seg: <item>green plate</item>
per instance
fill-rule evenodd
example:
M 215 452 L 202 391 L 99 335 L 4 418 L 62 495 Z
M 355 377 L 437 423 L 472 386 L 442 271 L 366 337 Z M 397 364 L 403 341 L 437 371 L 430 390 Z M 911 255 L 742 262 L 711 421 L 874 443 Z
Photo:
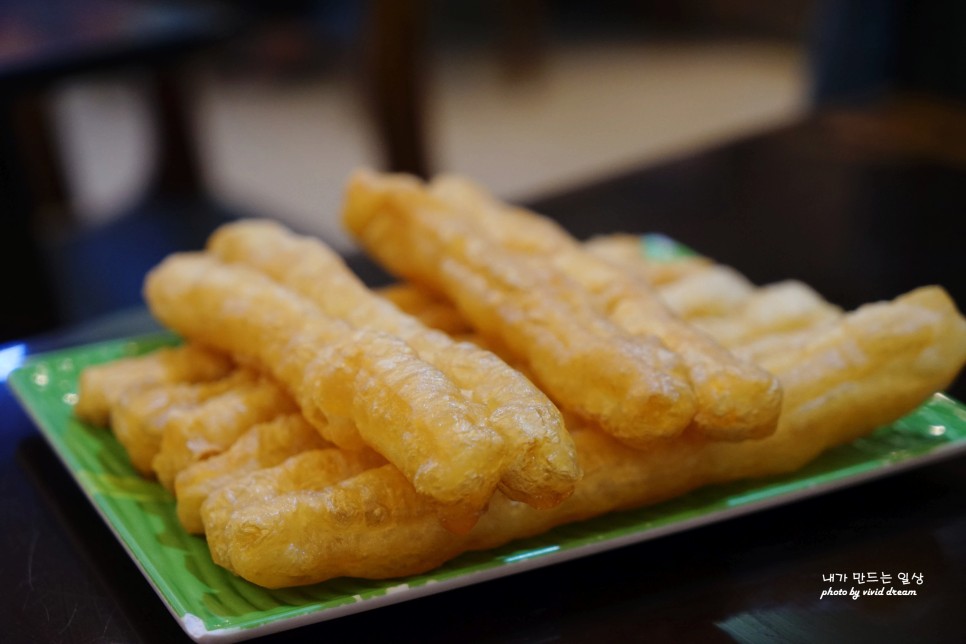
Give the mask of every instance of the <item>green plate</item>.
M 204 538 L 186 535 L 177 521 L 173 497 L 158 484 L 140 478 L 129 463 L 125 452 L 110 432 L 81 423 L 72 416 L 80 370 L 89 365 L 143 353 L 178 342 L 171 334 L 159 334 L 79 347 L 35 357 L 10 375 L 9 381 L 15 393 L 67 468 L 185 631 L 196 641 L 237 641 L 371 609 L 623 546 L 796 500 L 924 464 L 966 451 L 966 407 L 939 393 L 912 414 L 852 444 L 831 451 L 792 475 L 706 488 L 662 504 L 561 527 L 539 537 L 523 540 L 489 551 L 466 554 L 429 573 L 408 578 L 386 581 L 339 579 L 309 587 L 270 591 L 248 583 L 212 563 Z

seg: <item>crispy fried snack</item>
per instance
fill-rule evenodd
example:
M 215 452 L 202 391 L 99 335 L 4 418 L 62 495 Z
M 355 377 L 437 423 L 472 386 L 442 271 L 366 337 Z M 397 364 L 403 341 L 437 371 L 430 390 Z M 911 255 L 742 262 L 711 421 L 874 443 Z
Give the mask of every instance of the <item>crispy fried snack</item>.
M 206 536 L 214 562 L 251 581 L 270 588 L 309 584 L 338 576 L 385 578 L 430 569 L 457 554 L 464 540 L 445 529 L 434 517 L 432 503 L 414 490 L 397 468 L 387 465 L 331 482 L 326 478 L 309 487 L 288 484 L 292 470 L 318 472 L 318 466 L 306 467 L 302 461 L 314 453 L 308 452 L 272 469 L 261 470 L 213 493 L 202 507 Z M 502 505 L 506 497 L 496 494 L 492 503 Z M 235 494 L 245 495 L 241 503 L 235 503 Z M 288 549 L 288 553 L 276 552 L 276 548 Z
M 213 561 L 260 585 L 272 588 L 307 584 L 337 576 L 390 577 L 436 566 L 455 554 L 453 545 L 462 541 L 433 518 L 433 504 L 415 490 L 392 464 L 341 477 L 319 477 L 310 485 L 290 483 L 304 472 L 318 472 L 321 468 L 314 463 L 308 468 L 303 461 L 314 454 L 308 451 L 275 468 L 257 472 L 215 492 L 201 507 L 208 543 Z M 233 497 L 237 492 L 245 496 L 236 508 Z M 288 548 L 290 553 L 276 553 L 278 547 Z M 269 515 L 269 507 L 275 508 L 276 520 Z M 498 492 L 493 501 L 507 499 Z M 346 453 L 328 449 L 336 455 Z M 530 509 L 528 504 L 513 502 Z
M 695 415 L 695 399 L 681 360 L 656 337 L 635 337 L 607 319 L 587 292 L 577 287 L 572 279 L 544 263 L 486 238 L 471 221 L 447 214 L 453 209 L 406 177 L 379 178 L 361 173 L 350 182 L 344 213 L 345 223 L 383 264 L 407 279 L 445 293 L 480 332 L 510 350 L 555 402 L 597 423 L 616 436 L 628 442 L 645 442 L 680 435 Z
M 178 517 L 186 530 L 191 533 L 203 533 L 203 526 L 200 512 L 203 501 L 216 490 L 254 471 L 279 465 L 290 457 L 307 451 L 333 447 L 300 414 L 295 413 L 280 416 L 270 421 L 253 426 L 227 449 L 223 453 L 195 463 L 180 472 L 175 481 Z M 384 464 L 385 460 L 373 452 L 367 451 L 346 453 L 356 455 L 361 459 L 369 459 L 373 466 Z
M 431 508 L 392 466 L 367 470 L 338 484 L 306 490 L 275 484 L 266 485 L 273 491 L 260 499 L 233 506 L 225 487 L 206 502 L 219 511 L 219 517 L 205 515 L 205 525 L 215 561 L 251 581 L 269 587 L 307 584 L 342 575 L 376 578 L 413 574 L 430 569 L 462 551 L 494 547 L 513 539 L 534 535 L 561 524 L 663 500 L 707 484 L 792 471 L 829 447 L 847 442 L 906 413 L 953 379 L 966 360 L 966 322 L 941 288 L 928 286 L 889 303 L 871 304 L 813 331 L 811 337 L 797 349 L 773 355 L 764 365 L 780 378 L 785 389 L 781 421 L 775 434 L 763 440 L 729 443 L 691 436 L 655 444 L 646 450 L 632 449 L 590 426 L 573 430 L 584 475 L 573 496 L 552 510 L 538 511 L 497 494 L 472 533 L 460 537 L 443 530 L 433 518 Z M 270 482 L 280 475 L 271 469 L 256 473 Z M 247 478 L 232 484 L 231 489 L 245 490 Z
M 427 327 L 442 331 L 453 337 L 463 336 L 473 333 L 472 327 L 447 299 L 429 291 L 410 284 L 397 283 L 376 290 L 376 294 L 391 302 L 402 311 L 414 317 Z
M 746 345 L 761 338 L 791 333 L 837 319 L 843 314 L 840 309 L 824 300 L 807 285 L 796 281 L 785 281 L 762 287 L 739 303 L 728 315 L 722 315 L 693 318 L 689 320 L 704 330 L 726 347 L 732 348 Z
M 73 413 L 80 419 L 97 426 L 108 426 L 110 412 L 122 396 L 135 389 L 152 385 L 177 382 L 200 382 L 214 380 L 227 374 L 233 366 L 231 360 L 224 355 L 196 346 L 186 345 L 172 348 L 163 348 L 144 356 L 122 359 L 106 364 L 89 367 L 83 370 L 79 384 L 79 397 Z
M 294 402 L 283 389 L 270 380 L 247 370 L 241 370 L 232 386 L 224 392 L 210 398 L 193 408 L 180 408 L 166 417 L 158 451 L 152 462 L 152 468 L 163 486 L 173 491 L 176 475 L 191 464 L 221 453 L 229 447 L 246 431 L 254 425 L 294 412 L 297 408 Z
M 208 244 L 208 250 L 223 261 L 240 263 L 255 269 L 312 301 L 327 315 L 346 320 L 353 326 L 377 330 L 401 338 L 414 350 L 420 359 L 438 369 L 456 384 L 463 393 L 485 410 L 485 423 L 502 437 L 509 452 L 509 459 L 501 475 L 500 489 L 510 497 L 538 507 L 552 507 L 571 494 L 579 474 L 573 442 L 566 430 L 560 413 L 550 400 L 525 377 L 488 351 L 466 342 L 457 342 L 445 334 L 425 327 L 422 323 L 371 292 L 346 266 L 341 258 L 317 240 L 295 235 L 274 222 L 250 220 L 223 226 L 213 234 Z
M 729 268 L 711 263 L 707 258 L 692 256 L 677 256 L 655 259 L 647 255 L 640 238 L 628 235 L 604 235 L 587 241 L 584 248 L 650 280 L 663 300 L 674 313 L 703 330 L 743 359 L 758 364 L 759 358 L 775 350 L 800 346 L 814 327 L 831 324 L 843 314 L 841 310 L 823 299 L 807 285 L 792 279 L 747 291 L 747 280 Z M 724 278 L 731 286 L 722 283 L 721 268 L 736 278 Z M 710 287 L 717 281 L 719 287 Z
M 334 448 L 309 450 L 293 456 L 276 466 L 255 471 L 219 488 L 203 503 L 201 513 L 206 532 L 209 526 L 223 526 L 235 512 L 243 512 L 246 507 L 256 507 L 263 513 L 268 505 L 276 504 L 289 493 L 310 494 L 323 491 L 332 486 L 374 469 L 392 471 L 392 483 L 405 493 L 412 496 L 423 512 L 423 518 L 429 518 L 441 532 L 449 532 L 434 518 L 437 507 L 432 500 L 417 493 L 401 472 L 370 450 L 356 452 Z M 215 560 L 219 559 L 226 544 L 217 538 L 217 532 L 215 538 L 208 537 L 209 547 Z M 350 509 L 333 506 L 329 508 L 337 522 L 349 519 Z M 383 508 L 369 505 L 366 518 L 371 521 L 388 512 L 390 506 Z M 309 531 L 323 529 L 321 525 L 299 526 Z M 312 555 L 306 550 L 296 558 L 307 559 Z M 334 541 L 340 541 L 338 534 L 333 533 Z
M 692 317 L 675 312 L 710 335 L 717 341 L 743 359 L 759 364 L 762 357 L 774 352 L 801 346 L 811 335 L 816 327 L 830 324 L 842 317 L 842 310 L 824 300 L 811 288 L 800 282 L 790 280 L 761 287 L 727 310 L 716 315 Z M 393 286 L 393 297 L 405 303 L 410 314 L 420 318 L 422 302 L 431 311 L 446 309 L 444 316 L 453 325 L 460 328 L 469 328 L 467 322 L 461 321 L 461 314 L 446 300 L 432 294 L 413 284 L 401 283 Z M 668 266 L 667 276 L 662 286 L 656 288 L 663 298 L 667 288 L 679 285 L 685 275 L 676 273 L 673 267 L 679 263 L 693 265 L 694 257 L 687 257 L 679 260 L 655 262 L 639 261 L 640 266 Z M 722 301 L 718 295 L 702 287 L 698 287 L 686 296 L 697 309 L 704 310 L 720 307 Z M 507 360 L 513 359 L 500 345 L 489 343 L 495 353 Z M 485 342 L 477 336 L 467 333 L 463 335 L 468 340 L 480 343 Z M 695 276 L 699 271 L 688 270 L 686 276 Z M 702 269 L 710 276 L 706 263 L 701 263 Z M 702 296 L 708 298 L 707 304 L 701 300 Z
M 660 297 L 670 310 L 685 320 L 705 316 L 726 315 L 753 294 L 754 286 L 745 277 L 730 267 L 716 264 L 701 271 L 687 275 L 678 280 L 666 284 L 658 290 Z
M 540 257 L 560 275 L 571 279 L 595 298 L 611 320 L 633 335 L 658 338 L 683 359 L 697 402 L 693 427 L 699 435 L 721 440 L 738 440 L 767 436 L 776 428 L 782 393 L 776 379 L 755 365 L 738 359 L 706 335 L 673 315 L 645 280 L 587 251 L 560 226 L 525 209 L 512 207 L 497 200 L 476 184 L 459 177 L 441 177 L 430 184 L 429 191 L 449 207 L 448 216 L 472 223 L 479 236 L 519 254 Z M 712 266 L 710 276 L 703 273 L 701 282 L 726 302 L 746 297 L 754 288 L 741 274 L 722 266 Z M 685 299 L 677 303 L 686 309 L 694 306 Z
M 247 376 L 238 370 L 215 381 L 201 383 L 177 382 L 170 384 L 160 384 L 127 390 L 113 406 L 110 416 L 110 426 L 116 438 L 125 448 L 134 467 L 144 476 L 154 477 L 153 461 L 158 453 L 166 426 L 183 413 L 190 413 L 208 400 L 226 393 Z
M 504 440 L 482 422 L 487 412 L 481 405 L 465 399 L 457 386 L 441 372 L 420 359 L 399 337 L 355 327 L 326 315 L 310 302 L 253 270 L 238 265 L 226 265 L 200 254 L 183 254 L 170 257 L 148 275 L 145 292 L 152 312 L 164 323 L 184 335 L 220 349 L 267 372 L 288 389 L 299 404 L 307 420 L 335 444 L 355 448 L 369 445 L 398 467 L 420 492 L 440 503 L 440 516 L 453 530 L 468 530 L 488 501 L 504 472 L 507 454 Z
M 659 287 L 678 281 L 684 277 L 704 272 L 713 265 L 710 259 L 695 255 L 683 257 L 675 256 L 671 262 L 664 258 L 653 258 L 648 254 L 640 236 L 636 235 L 616 233 L 592 237 L 584 243 L 584 247 L 588 252 L 630 271 L 639 278 L 655 287 Z
M 787 390 L 784 412 L 795 431 L 781 440 L 729 451 L 713 445 L 706 447 L 716 480 L 730 480 L 739 476 L 766 475 L 797 469 L 829 447 L 851 441 L 908 413 L 930 394 L 950 384 L 966 361 L 966 322 L 942 287 L 921 287 L 890 302 L 868 304 L 832 322 L 815 325 L 797 347 L 778 349 L 761 356 L 760 364 L 780 377 Z

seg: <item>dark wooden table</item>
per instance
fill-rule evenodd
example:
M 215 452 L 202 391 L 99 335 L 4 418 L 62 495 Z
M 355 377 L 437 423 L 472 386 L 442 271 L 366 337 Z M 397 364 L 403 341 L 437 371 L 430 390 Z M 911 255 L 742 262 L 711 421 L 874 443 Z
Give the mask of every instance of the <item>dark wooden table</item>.
M 599 555 L 266 638 L 270 641 L 513 641 L 621 641 L 960 642 L 966 637 L 966 458 L 961 457 L 802 502 Z M 580 236 L 609 231 L 661 231 L 738 268 L 759 282 L 795 277 L 808 281 L 835 302 L 851 306 L 931 282 L 943 283 L 961 303 L 966 302 L 966 256 L 962 251 L 966 202 L 966 120 L 958 109 L 922 104 L 899 104 L 873 109 L 824 113 L 780 129 L 537 201 L 532 205 L 559 219 Z M 4 391 L 0 396 L 0 619 L 4 641 L 101 642 L 176 642 L 186 638 L 28 420 Z M 824 573 L 841 571 L 921 572 L 925 579 L 917 597 L 820 600 Z M 141 311 L 8 347 L 6 357 L 146 330 L 152 324 Z M 964 398 L 961 381 L 952 391 Z

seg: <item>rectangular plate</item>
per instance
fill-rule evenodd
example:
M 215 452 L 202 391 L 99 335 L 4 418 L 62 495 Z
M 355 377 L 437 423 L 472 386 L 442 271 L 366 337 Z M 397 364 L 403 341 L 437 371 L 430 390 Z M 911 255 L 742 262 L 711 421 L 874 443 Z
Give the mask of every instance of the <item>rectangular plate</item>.
M 852 444 L 829 451 L 803 469 L 786 476 L 708 487 L 662 504 L 560 527 L 539 537 L 518 541 L 494 550 L 465 554 L 426 574 L 386 582 L 342 578 L 308 587 L 270 591 L 246 582 L 212 563 L 204 538 L 187 535 L 177 521 L 174 498 L 158 484 L 139 477 L 129 463 L 125 451 L 109 431 L 82 424 L 73 417 L 72 406 L 76 402 L 78 375 L 84 367 L 178 343 L 171 334 L 158 334 L 80 347 L 35 357 L 10 375 L 9 381 L 18 398 L 84 492 L 189 636 L 200 642 L 226 642 L 242 640 L 363 611 L 635 543 L 815 495 L 966 452 L 966 407 L 939 393 L 912 414 Z

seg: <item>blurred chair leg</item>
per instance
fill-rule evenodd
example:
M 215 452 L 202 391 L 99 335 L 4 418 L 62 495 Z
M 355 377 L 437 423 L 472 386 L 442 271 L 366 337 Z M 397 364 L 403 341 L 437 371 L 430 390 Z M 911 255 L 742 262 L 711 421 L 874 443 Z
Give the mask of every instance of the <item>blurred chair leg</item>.
M 66 322 L 75 322 L 90 319 L 124 308 L 142 305 L 141 289 L 145 273 L 173 251 L 200 249 L 214 228 L 241 213 L 230 212 L 207 192 L 203 175 L 203 163 L 194 133 L 192 111 L 182 65 L 170 63 L 150 70 L 148 96 L 153 112 L 152 126 L 157 138 L 154 175 L 146 192 L 139 201 L 105 223 L 77 228 L 59 242 L 49 255 L 52 273 L 58 277 L 53 284 L 59 307 Z
M 363 40 L 366 89 L 370 112 L 383 149 L 384 162 L 387 169 L 427 177 L 430 171 L 425 142 L 423 58 L 428 17 L 424 0 L 372 0 L 369 4 Z
M 157 164 L 153 187 L 156 196 L 196 199 L 205 198 L 206 192 L 200 155 L 195 134 L 183 71 L 176 66 L 168 65 L 153 71 L 151 78 L 155 118 L 154 125 L 158 141 Z

